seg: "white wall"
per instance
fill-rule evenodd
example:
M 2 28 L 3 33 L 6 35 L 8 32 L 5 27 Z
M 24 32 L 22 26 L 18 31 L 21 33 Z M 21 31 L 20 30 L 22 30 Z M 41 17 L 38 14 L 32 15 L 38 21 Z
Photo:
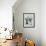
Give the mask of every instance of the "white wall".
M 46 0 L 42 0 L 41 3 L 41 34 L 42 46 L 46 46 Z
M 6 27 L 10 29 L 12 28 L 12 7 L 16 1 L 17 0 L 0 0 L 0 27 Z
M 15 29 L 19 31 L 17 32 L 22 32 L 23 34 L 24 39 L 25 38 L 28 37 L 26 38 L 31 39 L 35 41 L 36 46 L 41 46 L 41 22 L 40 24 L 41 20 L 41 1 L 39 0 L 24 0 L 16 7 L 16 5 L 14 5 L 15 7 L 13 8 L 14 14 L 15 18 L 14 16 L 15 22 Z M 26 13 L 24 12 L 29 13 L 35 13 L 35 28 L 24 28 L 23 25 L 23 13 Z M 17 3 L 16 2 L 16 4 L 17 4 Z

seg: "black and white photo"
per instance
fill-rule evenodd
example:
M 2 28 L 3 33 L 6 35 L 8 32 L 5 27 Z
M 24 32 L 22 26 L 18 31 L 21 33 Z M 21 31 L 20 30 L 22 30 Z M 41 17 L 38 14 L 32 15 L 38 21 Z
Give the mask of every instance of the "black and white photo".
M 35 13 L 23 13 L 23 27 L 30 27 L 31 28 L 35 27 Z

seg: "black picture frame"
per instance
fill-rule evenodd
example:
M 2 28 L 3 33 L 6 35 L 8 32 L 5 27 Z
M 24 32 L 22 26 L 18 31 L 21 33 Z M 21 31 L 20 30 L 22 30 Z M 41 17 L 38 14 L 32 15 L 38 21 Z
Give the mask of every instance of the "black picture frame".
M 23 27 L 26 28 L 35 28 L 35 13 L 23 13 Z

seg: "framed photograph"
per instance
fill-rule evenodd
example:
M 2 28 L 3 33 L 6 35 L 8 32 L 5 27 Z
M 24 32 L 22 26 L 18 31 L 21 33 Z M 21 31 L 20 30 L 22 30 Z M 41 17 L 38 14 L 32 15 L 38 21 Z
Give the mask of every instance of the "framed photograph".
M 35 26 L 35 13 L 23 13 L 23 27 L 26 28 L 34 28 Z

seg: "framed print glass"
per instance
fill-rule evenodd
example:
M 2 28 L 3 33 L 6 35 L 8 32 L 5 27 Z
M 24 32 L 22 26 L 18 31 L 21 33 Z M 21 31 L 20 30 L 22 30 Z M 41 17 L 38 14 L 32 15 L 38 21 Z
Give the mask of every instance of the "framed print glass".
M 23 13 L 23 27 L 26 28 L 34 28 L 35 26 L 35 13 Z

